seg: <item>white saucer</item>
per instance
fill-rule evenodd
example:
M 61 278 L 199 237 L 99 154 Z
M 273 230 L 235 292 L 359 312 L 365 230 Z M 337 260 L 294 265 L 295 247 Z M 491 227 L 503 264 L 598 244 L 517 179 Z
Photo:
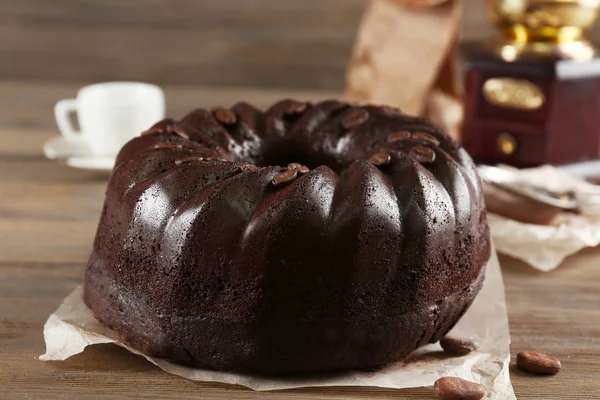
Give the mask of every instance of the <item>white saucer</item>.
M 87 144 L 82 140 L 67 140 L 62 136 L 58 136 L 48 140 L 44 143 L 43 150 L 44 154 L 47 158 L 52 160 L 63 159 L 76 155 L 81 156 L 91 156 L 91 152 Z
M 73 157 L 68 157 L 66 160 L 66 165 L 75 168 L 91 170 L 100 171 L 112 171 L 115 161 L 115 157 L 79 157 L 75 156 Z
M 68 140 L 61 136 L 57 136 L 46 141 L 43 147 L 44 155 L 49 159 L 65 162 L 69 167 L 98 171 L 112 171 L 116 156 L 101 156 L 93 155 L 88 146 L 83 140 Z

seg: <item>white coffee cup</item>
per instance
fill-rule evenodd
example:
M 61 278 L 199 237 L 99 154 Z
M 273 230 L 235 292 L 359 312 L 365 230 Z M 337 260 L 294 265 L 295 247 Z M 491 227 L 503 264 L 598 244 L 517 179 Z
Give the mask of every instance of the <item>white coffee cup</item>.
M 108 82 L 85 86 L 79 90 L 75 99 L 62 99 L 55 105 L 55 116 L 59 129 L 67 141 L 84 141 L 94 155 L 110 156 L 117 154 L 119 150 L 125 143 L 163 118 L 165 113 L 164 92 L 157 86 L 151 84 L 138 82 Z M 68 117 L 71 112 L 76 112 L 81 131 L 75 131 Z

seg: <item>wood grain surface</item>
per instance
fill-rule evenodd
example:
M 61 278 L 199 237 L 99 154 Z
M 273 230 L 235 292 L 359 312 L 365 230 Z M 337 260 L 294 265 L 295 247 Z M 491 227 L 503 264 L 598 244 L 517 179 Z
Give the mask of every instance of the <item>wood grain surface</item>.
M 0 0 L 0 79 L 84 81 L 121 80 L 128 79 L 150 81 L 163 84 L 186 84 L 217 86 L 342 89 L 355 35 L 367 0 L 126 0 Z M 484 12 L 484 0 L 464 0 L 462 36 L 466 41 L 495 34 Z M 598 38 L 600 32 L 597 26 L 590 36 Z
M 392 390 L 375 388 L 311 388 L 263 393 L 224 384 L 192 382 L 163 372 L 140 357 L 112 345 L 93 346 L 83 353 L 63 362 L 42 362 L 35 358 L 45 352 L 42 333 L 44 321 L 81 280 L 84 265 L 89 254 L 103 199 L 106 175 L 71 169 L 43 158 L 40 147 L 45 140 L 57 134 L 53 128 L 51 111 L 53 102 L 76 91 L 74 86 L 0 84 L 0 399 L 124 399 L 128 398 L 161 399 L 366 399 L 434 399 L 431 389 Z M 502 256 L 501 261 L 505 281 L 512 339 L 511 353 L 531 349 L 559 357 L 564 369 L 555 377 L 536 376 L 511 368 L 511 376 L 518 399 L 600 399 L 600 250 L 587 250 L 569 258 L 559 269 L 549 273 L 537 272 L 522 263 Z M 228 105 L 242 95 L 265 105 L 281 93 L 244 90 L 166 89 L 171 110 L 184 110 L 196 105 L 211 105 L 215 99 Z M 330 97 L 330 93 L 304 93 L 298 95 L 304 98 Z
M 119 80 L 139 80 L 175 84 L 227 85 L 261 87 L 341 88 L 344 83 L 344 73 L 365 0 L 307 0 L 299 1 L 265 0 L 77 0 L 0 0 L 0 59 L 10 61 L 0 63 L 0 78 L 21 79 L 86 81 Z

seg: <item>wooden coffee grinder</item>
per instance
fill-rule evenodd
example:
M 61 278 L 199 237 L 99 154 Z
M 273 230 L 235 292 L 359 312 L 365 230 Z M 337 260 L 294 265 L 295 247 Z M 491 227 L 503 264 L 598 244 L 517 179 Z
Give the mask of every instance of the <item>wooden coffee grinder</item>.
M 547 163 L 556 165 L 600 158 L 600 56 L 596 48 L 583 37 L 583 32 L 595 23 L 600 6 L 600 0 L 487 0 L 488 13 L 491 20 L 502 33 L 500 37 L 477 43 L 463 43 L 460 50 L 465 70 L 465 116 L 462 133 L 463 145 L 478 163 L 503 163 L 519 167 L 534 166 Z

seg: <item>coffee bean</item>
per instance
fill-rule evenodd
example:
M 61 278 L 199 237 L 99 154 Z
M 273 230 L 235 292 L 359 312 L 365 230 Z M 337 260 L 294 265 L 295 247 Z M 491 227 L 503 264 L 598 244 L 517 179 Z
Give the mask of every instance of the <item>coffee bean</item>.
M 259 168 L 255 165 L 251 164 L 245 164 L 241 166 L 242 169 L 248 171 L 253 171 L 258 169 Z
M 298 163 L 291 163 L 289 164 L 288 165 L 288 169 L 297 171 L 299 175 L 303 175 L 306 173 L 310 172 L 310 169 L 307 167 Z
M 175 160 L 175 164 L 178 165 L 186 164 L 199 161 L 203 161 L 206 160 L 202 157 L 196 157 L 198 156 L 194 157 L 189 157 Z
M 142 132 L 141 135 L 142 136 L 163 132 L 163 128 L 161 127 L 154 127 Z
M 380 106 L 384 113 L 389 115 L 392 114 L 392 115 L 401 113 L 401 110 L 398 108 L 387 105 Z
M 342 125 L 345 129 L 349 129 L 354 128 L 366 122 L 369 118 L 369 114 L 365 109 L 359 108 L 353 108 L 347 112 L 342 121 Z
M 431 148 L 422 146 L 417 146 L 410 149 L 409 154 L 411 156 L 421 163 L 432 163 L 435 161 L 436 155 L 434 151 Z
M 441 347 L 443 348 L 444 352 L 450 355 L 456 356 L 460 356 L 468 354 L 473 351 L 477 349 L 477 344 L 469 339 L 452 337 L 453 336 L 445 336 L 440 342 Z
M 369 162 L 377 166 L 381 166 L 389 164 L 391 160 L 391 157 L 389 153 L 383 152 L 379 152 L 374 154 L 369 158 Z
M 523 351 L 517 354 L 516 362 L 518 367 L 522 370 L 536 373 L 554 375 L 560 371 L 561 367 L 561 362 L 555 358 L 547 355 L 532 351 Z
M 424 132 L 416 132 L 412 134 L 412 139 L 423 141 L 431 144 L 439 147 L 440 141 L 432 135 L 428 133 Z
M 184 147 L 180 144 L 174 143 L 161 143 L 154 146 L 155 149 L 179 149 Z
M 478 400 L 484 397 L 486 393 L 485 388 L 480 384 L 476 383 L 456 377 L 443 377 L 434 382 L 434 392 L 441 400 Z
M 185 139 L 189 139 L 190 138 L 188 134 L 185 132 L 179 127 L 175 127 L 173 130 L 173 133 L 177 134 L 176 135 L 181 137 Z
M 310 170 L 310 169 L 304 165 L 298 168 L 297 169 L 299 175 L 303 175 L 311 171 Z
M 284 112 L 285 115 L 292 116 L 303 113 L 307 108 L 308 107 L 308 103 L 304 102 L 300 102 L 292 100 L 287 106 Z
M 292 182 L 296 179 L 298 172 L 298 170 L 294 169 L 290 169 L 283 172 L 279 173 L 272 179 L 271 183 L 276 187 L 278 187 L 286 185 Z
M 411 132 L 404 130 L 400 130 L 402 131 L 397 131 L 390 133 L 387 139 L 388 143 L 393 143 L 401 141 L 409 140 L 412 136 Z
M 141 133 L 141 136 L 158 133 L 172 133 L 174 124 L 176 122 L 172 119 L 170 118 L 166 118 L 154 124 L 152 127 L 145 131 Z
M 231 125 L 236 123 L 237 119 L 236 115 L 233 110 L 226 108 L 217 108 L 213 110 L 214 115 L 217 120 L 223 124 L 227 125 Z

